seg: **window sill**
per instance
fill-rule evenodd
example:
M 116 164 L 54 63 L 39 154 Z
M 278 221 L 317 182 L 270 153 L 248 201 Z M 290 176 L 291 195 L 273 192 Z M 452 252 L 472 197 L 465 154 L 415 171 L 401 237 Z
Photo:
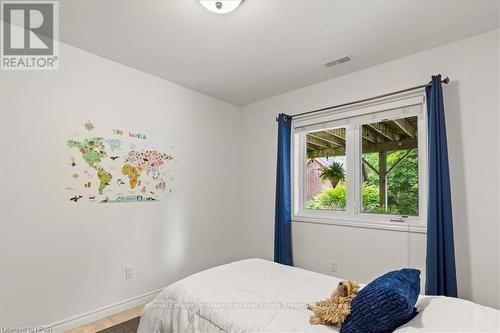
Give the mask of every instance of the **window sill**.
M 331 225 L 350 227 L 359 228 L 363 228 L 385 230 L 414 233 L 427 234 L 427 227 L 421 224 L 406 222 L 388 222 L 368 220 L 358 220 L 346 218 L 338 219 L 329 219 L 322 217 L 312 217 L 310 216 L 294 215 L 291 220 L 295 223 L 307 223 Z

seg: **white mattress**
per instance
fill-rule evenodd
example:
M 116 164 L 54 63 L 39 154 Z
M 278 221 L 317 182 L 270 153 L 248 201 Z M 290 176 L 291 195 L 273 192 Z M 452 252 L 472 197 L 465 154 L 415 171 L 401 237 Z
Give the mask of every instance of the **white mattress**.
M 306 304 L 327 297 L 337 285 L 340 279 L 259 259 L 248 259 L 220 266 L 192 275 L 169 286 L 152 302 L 147 305 L 139 326 L 139 333 L 200 332 L 339 332 L 335 327 L 309 324 L 310 311 L 306 310 Z M 418 315 L 407 324 L 399 328 L 396 332 L 500 332 L 500 311 L 464 300 L 444 297 L 431 297 L 421 296 L 417 304 Z

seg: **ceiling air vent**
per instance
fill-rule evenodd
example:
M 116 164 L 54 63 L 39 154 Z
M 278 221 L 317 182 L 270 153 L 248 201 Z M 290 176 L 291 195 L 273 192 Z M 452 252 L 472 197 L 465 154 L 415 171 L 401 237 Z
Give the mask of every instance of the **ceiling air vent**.
M 351 60 L 351 56 L 349 55 L 345 55 L 347 56 L 344 56 L 328 62 L 324 64 L 327 67 L 331 67 L 337 65 L 341 65 L 339 64 L 345 63 Z

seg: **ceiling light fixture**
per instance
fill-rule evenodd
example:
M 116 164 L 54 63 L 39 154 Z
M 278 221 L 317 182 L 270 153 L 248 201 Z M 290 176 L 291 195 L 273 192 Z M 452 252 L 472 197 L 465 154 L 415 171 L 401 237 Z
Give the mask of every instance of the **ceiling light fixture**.
M 206 9 L 215 13 L 222 14 L 228 13 L 235 10 L 241 3 L 244 0 L 199 0 L 199 1 Z

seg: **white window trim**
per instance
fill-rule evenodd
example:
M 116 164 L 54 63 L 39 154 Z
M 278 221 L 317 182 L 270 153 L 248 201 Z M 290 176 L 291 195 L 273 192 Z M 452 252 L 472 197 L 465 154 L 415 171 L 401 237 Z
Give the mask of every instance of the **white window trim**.
M 427 117 L 425 95 L 423 91 L 419 92 L 363 104 L 301 117 L 293 118 L 292 125 L 292 222 L 298 222 L 327 224 L 353 227 L 370 228 L 421 233 L 426 233 L 427 226 Z M 374 122 L 389 118 L 406 117 L 418 115 L 419 216 L 418 217 L 410 216 L 403 222 L 393 222 L 395 215 L 362 213 L 360 209 L 361 191 L 361 140 L 359 133 L 362 124 L 367 121 Z M 346 207 L 345 211 L 319 210 L 305 209 L 306 195 L 306 132 L 328 128 L 337 127 L 346 127 L 346 182 L 347 188 Z

